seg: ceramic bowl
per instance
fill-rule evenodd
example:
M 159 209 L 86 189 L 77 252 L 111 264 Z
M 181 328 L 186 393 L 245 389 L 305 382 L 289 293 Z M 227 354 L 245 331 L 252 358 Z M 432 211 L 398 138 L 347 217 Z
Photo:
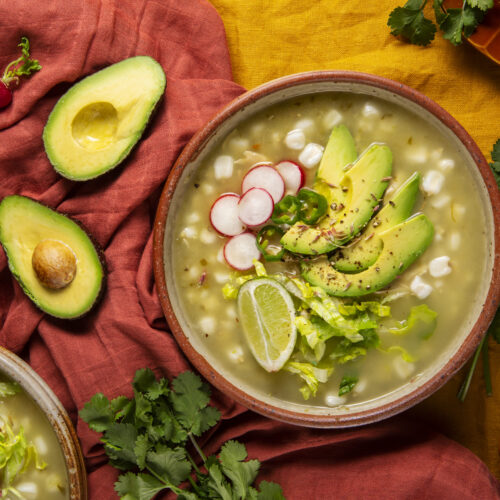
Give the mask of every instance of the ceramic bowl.
M 70 500 L 87 500 L 87 483 L 85 467 L 83 457 L 77 436 L 70 419 L 63 406 L 50 388 L 30 366 L 10 351 L 0 347 L 0 372 L 19 384 L 44 413 L 52 426 L 60 443 L 66 464 Z
M 489 166 L 475 143 L 459 123 L 437 104 L 422 94 L 402 84 L 377 76 L 352 72 L 323 71 L 298 74 L 273 81 L 242 95 L 225 107 L 198 132 L 187 145 L 171 170 L 159 203 L 154 230 L 154 271 L 157 288 L 166 319 L 179 345 L 191 362 L 208 381 L 241 404 L 264 415 L 294 424 L 319 427 L 346 427 L 377 421 L 405 410 L 432 394 L 456 373 L 472 354 L 488 327 L 498 306 L 500 289 L 500 194 Z M 450 140 L 461 156 L 464 164 L 471 172 L 480 194 L 487 226 L 488 258 L 485 275 L 481 277 L 482 287 L 474 310 L 464 319 L 463 326 L 445 352 L 437 354 L 434 363 L 422 373 L 394 392 L 351 408 L 323 408 L 301 405 L 293 405 L 254 391 L 221 369 L 214 356 L 203 351 L 203 346 L 190 329 L 182 311 L 175 289 L 171 256 L 173 225 L 177 210 L 181 206 L 184 187 L 188 179 L 201 164 L 207 153 L 234 128 L 253 114 L 279 102 L 292 98 L 326 91 L 331 92 L 346 92 L 374 96 L 394 103 L 427 120 Z

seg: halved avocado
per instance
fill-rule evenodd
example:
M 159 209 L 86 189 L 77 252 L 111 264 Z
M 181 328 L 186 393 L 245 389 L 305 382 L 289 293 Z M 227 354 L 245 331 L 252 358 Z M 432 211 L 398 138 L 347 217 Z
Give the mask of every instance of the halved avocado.
M 121 61 L 85 78 L 73 86 L 59 99 L 51 113 L 43 132 L 44 145 L 48 157 L 57 172 L 63 176 L 76 181 L 88 180 L 105 173 L 123 161 L 141 137 L 156 105 L 164 92 L 166 81 L 162 67 L 152 58 L 145 56 L 138 56 Z
M 0 204 L 0 240 L 8 259 L 9 268 L 27 295 L 40 309 L 53 316 L 60 318 L 74 318 L 82 316 L 90 310 L 99 297 L 104 285 L 104 275 L 103 256 L 96 248 L 89 237 L 80 225 L 66 216 L 24 196 L 13 195 L 4 198 Z
M 423 214 L 418 214 L 394 226 L 380 234 L 383 247 L 374 264 L 364 271 L 354 274 L 347 274 L 337 271 L 329 261 L 325 258 L 315 261 L 303 262 L 301 265 L 303 277 L 313 285 L 322 287 L 326 292 L 334 296 L 357 297 L 377 291 L 389 285 L 396 277 L 402 273 L 422 254 L 432 241 L 434 232 L 432 222 Z
M 377 259 L 383 247 L 380 234 L 391 227 L 404 221 L 411 215 L 419 190 L 420 175 L 416 171 L 403 183 L 390 199 L 366 227 L 360 240 L 355 244 L 344 249 L 340 249 L 333 257 L 331 261 L 336 270 L 347 273 L 357 273 L 371 266 Z
M 309 227 L 299 222 L 293 225 L 285 234 L 281 240 L 282 245 L 291 252 L 309 255 L 316 255 L 330 252 L 343 245 L 359 233 L 371 218 L 383 195 L 388 184 L 392 169 L 392 152 L 386 145 L 374 144 L 367 149 L 344 175 L 339 185 L 330 189 L 341 194 L 341 198 L 333 194 L 335 204 L 330 206 L 326 216 L 318 225 Z

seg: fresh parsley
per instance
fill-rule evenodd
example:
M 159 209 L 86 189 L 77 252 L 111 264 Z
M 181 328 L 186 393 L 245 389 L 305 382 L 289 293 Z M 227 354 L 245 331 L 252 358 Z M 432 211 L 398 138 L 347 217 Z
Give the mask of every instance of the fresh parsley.
M 433 0 L 433 8 L 435 20 L 445 39 L 449 40 L 454 45 L 462 44 L 462 37 L 470 37 L 482 21 L 486 12 L 494 6 L 494 0 L 464 0 L 462 8 L 445 8 L 443 4 L 444 0 Z M 390 13 L 387 25 L 391 28 L 391 33 L 395 36 L 401 35 L 411 43 L 416 45 L 425 46 L 429 45 L 435 37 L 437 29 L 436 24 L 424 14 L 424 8 L 429 0 L 408 0 L 403 7 L 397 7 Z
M 123 471 L 115 485 L 115 490 L 121 498 L 128 500 L 149 500 L 162 490 L 171 490 L 182 500 L 212 499 L 233 500 L 285 500 L 280 485 L 263 481 L 259 484 L 260 492 L 254 485 L 261 463 L 257 460 L 247 460 L 246 446 L 236 441 L 228 441 L 221 448 L 219 455 L 206 457 L 195 439 L 214 426 L 220 420 L 220 412 L 210 405 L 210 389 L 193 372 L 184 372 L 170 383 L 164 378 L 157 380 L 151 369 L 137 370 L 132 384 L 134 396 L 130 399 L 123 396 L 110 400 L 100 393 L 93 396 L 80 412 L 80 416 L 93 430 L 104 433 L 101 440 L 112 465 Z M 202 461 L 204 471 L 199 467 L 191 454 L 194 449 Z M 190 489 L 181 487 L 184 482 L 189 482 Z

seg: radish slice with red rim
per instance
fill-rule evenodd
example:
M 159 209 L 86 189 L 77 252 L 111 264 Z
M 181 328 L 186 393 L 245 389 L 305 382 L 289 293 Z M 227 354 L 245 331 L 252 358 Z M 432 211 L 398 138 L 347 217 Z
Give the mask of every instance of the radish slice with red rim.
M 239 211 L 239 217 L 242 223 L 246 224 L 247 226 L 254 227 L 265 223 L 271 217 L 274 207 L 273 199 L 267 191 L 261 188 L 251 188 L 242 195 L 239 201 L 238 207 Z
M 295 195 L 305 184 L 305 175 L 303 170 L 297 163 L 290 161 L 286 160 L 278 163 L 275 167 L 284 180 L 287 193 Z
M 217 199 L 213 204 L 210 211 L 210 221 L 215 230 L 225 236 L 233 236 L 241 234 L 246 229 L 239 217 L 239 209 L 238 204 L 240 200 L 240 196 L 233 193 L 225 193 L 220 196 Z
M 261 188 L 268 192 L 271 196 L 275 204 L 280 201 L 284 195 L 285 191 L 285 182 L 279 173 L 272 166 L 266 165 L 260 165 L 249 170 L 243 179 L 242 186 L 242 193 L 246 193 L 250 188 Z
M 243 271 L 253 268 L 253 259 L 259 259 L 261 254 L 256 245 L 256 236 L 252 233 L 246 232 L 232 237 L 224 246 L 224 257 L 228 265 L 237 270 Z

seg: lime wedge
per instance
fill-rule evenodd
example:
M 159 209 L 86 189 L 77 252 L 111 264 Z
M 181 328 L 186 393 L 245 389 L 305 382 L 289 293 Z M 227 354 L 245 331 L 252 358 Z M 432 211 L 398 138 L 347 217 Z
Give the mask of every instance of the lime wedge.
M 280 284 L 272 279 L 264 278 L 256 278 L 245 283 L 241 286 L 238 296 L 238 313 L 248 344 L 255 358 L 264 369 L 270 372 L 274 372 L 281 369 L 290 356 L 295 345 L 297 333 L 294 322 L 295 314 L 294 304 L 287 290 Z

